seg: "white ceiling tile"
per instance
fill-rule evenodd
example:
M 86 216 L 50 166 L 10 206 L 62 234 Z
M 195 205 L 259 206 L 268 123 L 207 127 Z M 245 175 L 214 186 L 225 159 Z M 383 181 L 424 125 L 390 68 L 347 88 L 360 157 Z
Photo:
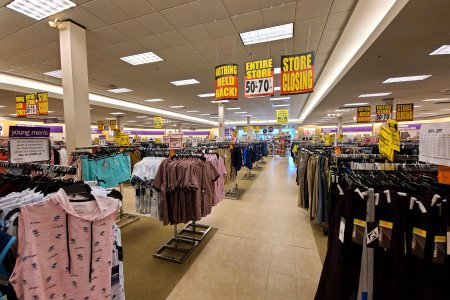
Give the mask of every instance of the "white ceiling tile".
M 309 33 L 310 27 L 311 29 L 311 34 L 318 33 L 322 32 L 324 29 L 324 25 L 325 27 L 327 17 L 325 16 L 321 16 L 323 17 L 319 17 L 303 20 L 297 20 L 294 24 L 294 34 L 295 36 L 308 35 Z
M 20 18 L 20 23 L 17 18 L 23 15 L 20 15 L 16 12 L 12 10 L 5 7 L 1 7 L 0 10 L 0 18 L 1 22 L 0 31 L 0 38 L 14 33 L 18 31 L 34 24 L 35 20 L 28 18 L 24 16 Z
M 156 10 L 150 3 L 144 0 L 112 0 L 113 3 L 119 8 L 125 12 L 125 13 L 134 18 L 151 13 L 155 12 Z
M 296 49 L 305 49 L 309 51 L 315 50 L 315 49 L 321 40 L 321 36 L 320 32 L 315 34 L 299 36 L 295 36 L 294 48 L 294 52 L 296 52 Z
M 264 24 L 263 19 L 261 12 L 262 11 L 257 11 L 249 13 L 235 16 L 232 16 L 231 19 L 236 29 L 239 33 L 264 28 Z
M 142 26 L 136 21 L 134 19 L 130 19 L 130 20 L 124 22 L 118 23 L 113 25 L 114 28 L 120 31 L 127 36 L 133 39 L 137 39 L 150 35 L 150 33 Z
M 244 0 L 246 1 L 238 0 L 222 0 L 225 5 L 228 11 L 231 16 L 248 12 L 252 12 L 260 9 L 260 7 L 259 0 Z
M 231 18 L 224 18 L 224 19 L 212 21 L 212 22 L 205 23 L 204 25 L 206 29 L 213 38 L 234 34 L 236 33 L 236 31 L 233 24 L 230 19 Z
M 205 40 L 193 43 L 194 47 L 196 47 L 200 52 L 204 53 L 209 52 L 216 51 L 217 47 L 216 41 L 213 39 L 207 39 L 209 40 Z
M 182 28 L 192 26 L 201 23 L 200 21 L 187 4 L 182 5 L 171 8 L 161 11 L 161 14 L 173 25 L 177 28 Z
M 136 41 L 149 49 L 156 50 L 161 49 L 167 47 L 163 43 L 156 35 L 152 35 L 138 40 Z
M 309 19 L 315 17 L 327 15 L 329 14 L 330 8 L 333 0 L 319 0 L 321 1 L 313 0 L 301 0 L 297 3 L 296 10 L 297 8 L 296 17 L 299 20 Z
M 125 21 L 129 19 L 129 16 L 125 12 L 120 9 L 109 0 L 93 0 L 81 6 L 86 9 L 90 12 L 95 15 L 109 24 L 119 23 Z
M 171 31 L 170 31 L 163 33 L 157 34 L 156 36 L 159 40 L 163 42 L 166 47 L 172 47 L 185 44 L 189 42 L 177 31 L 175 30 Z
M 268 8 L 272 6 L 272 7 L 275 6 L 282 5 L 287 2 L 291 2 L 290 1 L 282 0 L 260 0 L 260 4 L 262 9 L 264 8 Z
M 189 42 L 194 43 L 200 41 L 207 40 L 211 38 L 209 34 L 205 28 L 202 24 L 198 24 L 193 26 L 179 29 L 179 31 Z
M 130 39 L 118 30 L 111 26 L 107 26 L 99 29 L 87 32 L 87 48 L 92 49 L 104 47 L 115 44 L 125 42 Z
M 350 16 L 350 12 L 348 11 L 344 11 L 342 12 L 334 13 L 329 15 L 326 23 L 325 30 L 338 29 L 344 28 Z
M 330 53 L 331 51 L 334 47 L 335 43 L 333 42 L 329 42 L 323 43 L 321 42 L 318 47 L 317 49 L 317 53 Z
M 325 30 L 320 41 L 320 43 L 332 43 L 336 42 L 340 35 L 342 31 L 338 29 L 334 29 L 332 30 Z
M 70 19 L 85 27 L 88 30 L 94 30 L 108 25 L 107 23 L 81 6 L 71 9 L 62 12 L 54 16 L 55 18 L 64 19 Z
M 335 13 L 337 12 L 353 10 L 353 9 L 358 1 L 359 0 L 334 0 L 333 3 L 331 10 L 331 13 Z
M 144 27 L 145 29 L 153 34 L 161 33 L 175 29 L 159 12 L 155 12 L 138 18 L 136 18 L 136 21 Z
M 169 59 L 179 57 L 184 57 L 197 54 L 199 53 L 197 49 L 190 44 L 187 44 L 183 45 L 159 50 L 160 56 L 168 60 Z
M 118 58 L 126 56 L 138 54 L 142 53 L 147 52 L 150 50 L 135 41 L 129 41 L 124 43 L 116 44 L 102 48 L 104 51 L 112 55 L 113 57 Z
M 163 10 L 168 8 L 178 6 L 186 3 L 185 2 L 184 0 L 148 0 L 153 6 L 159 10 Z
M 283 5 L 275 6 L 271 8 L 267 8 L 262 10 L 262 14 L 264 22 L 264 27 L 269 27 L 283 24 L 290 23 L 295 21 L 296 3 L 294 2 Z
M 188 4 L 192 10 L 196 15 L 201 22 L 206 22 L 218 19 L 221 19 L 229 16 L 227 10 L 223 4 L 222 0 L 197 0 Z

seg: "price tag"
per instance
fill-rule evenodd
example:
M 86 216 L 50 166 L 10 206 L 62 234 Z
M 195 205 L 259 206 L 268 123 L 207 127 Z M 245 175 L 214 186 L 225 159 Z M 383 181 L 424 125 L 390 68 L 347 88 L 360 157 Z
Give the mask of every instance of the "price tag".
M 385 121 L 390 120 L 390 114 L 377 114 L 376 117 L 376 121 Z
M 245 80 L 245 92 L 244 96 L 247 97 L 257 97 L 269 95 L 273 95 L 274 91 L 274 79 L 273 77 L 269 77 L 267 78 L 255 79 Z

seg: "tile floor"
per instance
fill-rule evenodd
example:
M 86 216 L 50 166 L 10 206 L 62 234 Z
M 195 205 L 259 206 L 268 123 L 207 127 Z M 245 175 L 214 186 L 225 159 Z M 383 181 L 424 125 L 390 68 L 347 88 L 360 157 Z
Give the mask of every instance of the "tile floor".
M 295 167 L 291 159 L 275 157 L 267 159 L 263 170 L 259 172 L 253 184 L 241 200 L 223 200 L 202 223 L 209 224 L 220 229 L 208 244 L 172 292 L 168 298 L 172 300 L 197 299 L 271 299 L 289 299 L 308 300 L 314 297 L 322 266 L 311 226 L 306 212 L 297 206 L 298 188 L 295 181 Z

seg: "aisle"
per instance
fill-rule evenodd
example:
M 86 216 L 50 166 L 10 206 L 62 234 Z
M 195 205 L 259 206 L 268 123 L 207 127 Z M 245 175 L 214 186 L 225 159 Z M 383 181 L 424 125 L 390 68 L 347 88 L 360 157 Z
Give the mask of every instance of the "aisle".
M 295 181 L 295 167 L 291 160 L 276 157 L 272 159 L 267 159 L 262 171 L 255 172 L 257 177 L 250 188 L 241 200 L 223 200 L 208 218 L 201 219 L 203 223 L 220 228 L 177 285 L 168 298 L 173 300 L 194 299 L 297 299 L 306 300 L 313 299 L 322 267 L 307 212 L 297 207 L 298 188 Z

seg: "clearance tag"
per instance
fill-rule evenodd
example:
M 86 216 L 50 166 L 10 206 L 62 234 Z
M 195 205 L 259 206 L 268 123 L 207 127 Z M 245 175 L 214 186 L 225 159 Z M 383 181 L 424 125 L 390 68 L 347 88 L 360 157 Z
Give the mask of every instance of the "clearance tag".
M 378 242 L 379 234 L 378 227 L 376 222 L 367 222 L 366 231 L 367 241 L 366 239 L 367 245 L 367 246 L 371 248 L 375 248 L 377 246 Z
M 443 166 L 439 166 L 438 171 L 438 182 L 442 184 L 445 184 L 450 185 L 450 167 Z
M 386 249 L 390 249 L 391 247 L 392 235 L 393 223 L 388 221 L 380 220 L 379 223 L 379 231 L 378 246 Z
M 445 262 L 446 250 L 446 236 L 435 236 L 434 243 L 433 259 L 433 263 L 438 264 L 444 264 Z
M 360 245 L 363 245 L 364 235 L 366 226 L 366 222 L 355 218 L 353 224 L 352 241 Z
M 412 242 L 411 253 L 418 257 L 422 259 L 424 258 L 425 248 L 425 244 L 427 231 L 414 227 L 413 230 L 413 237 Z
M 339 231 L 339 240 L 343 243 L 344 243 L 345 229 L 345 218 L 341 217 L 341 219 Z

